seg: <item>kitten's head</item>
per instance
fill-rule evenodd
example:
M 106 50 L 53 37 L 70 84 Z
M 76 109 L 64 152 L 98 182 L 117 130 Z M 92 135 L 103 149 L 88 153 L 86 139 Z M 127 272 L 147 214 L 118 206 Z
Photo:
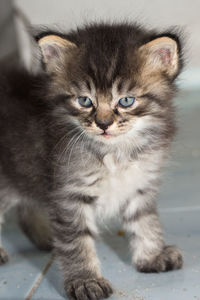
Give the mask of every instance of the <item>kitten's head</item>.
M 62 109 L 67 119 L 70 114 L 70 120 L 79 126 L 91 137 L 108 144 L 113 144 L 128 139 L 155 135 L 169 137 L 173 132 L 173 123 L 171 99 L 175 90 L 174 81 L 180 71 L 182 64 L 180 43 L 176 35 L 168 33 L 158 35 L 153 32 L 149 32 L 135 26 L 127 25 L 93 25 L 66 35 L 50 32 L 41 34 L 37 39 L 42 52 L 45 69 L 51 76 L 50 89 L 52 95 L 62 100 Z

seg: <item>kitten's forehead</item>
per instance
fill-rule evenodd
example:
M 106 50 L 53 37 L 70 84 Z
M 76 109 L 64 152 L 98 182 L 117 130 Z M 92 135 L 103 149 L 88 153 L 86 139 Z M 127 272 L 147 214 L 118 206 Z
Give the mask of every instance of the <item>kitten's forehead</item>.
M 131 77 L 129 78 L 125 78 L 119 77 L 113 82 L 112 89 L 112 94 L 114 99 L 116 96 L 125 94 L 130 91 L 135 87 L 135 82 Z
M 137 49 L 138 47 L 133 38 L 131 44 L 129 40 L 129 31 L 125 28 L 120 28 L 121 33 L 117 31 L 117 28 L 101 28 L 101 27 L 94 31 L 90 28 L 88 33 L 84 40 L 76 41 L 79 45 L 79 54 L 75 53 L 73 59 L 65 67 L 69 69 L 68 75 L 75 77 L 75 81 L 84 81 L 86 84 L 88 89 L 91 90 L 94 85 L 96 89 L 104 91 L 112 88 L 115 82 L 118 81 L 118 90 L 124 86 L 124 82 L 128 79 L 133 78 L 137 72 L 138 58 Z M 82 37 L 81 33 L 79 37 Z
M 132 93 L 132 88 L 135 87 L 133 81 L 127 78 L 128 79 L 117 77 L 110 87 L 105 89 L 101 89 L 97 86 L 95 84 L 91 77 L 84 81 L 80 81 L 79 83 L 75 82 L 74 83 L 71 88 L 73 93 L 79 95 L 83 96 L 87 96 L 92 99 L 94 103 L 109 104 L 116 100 L 119 100 L 120 97 L 124 97 L 128 95 L 128 93 Z
M 89 51 L 87 48 L 83 50 L 83 53 L 80 62 L 80 66 L 81 70 L 84 70 L 86 75 L 91 79 L 93 83 L 96 88 L 102 90 L 106 90 L 112 87 L 115 81 L 120 77 L 126 78 L 130 76 L 133 71 L 131 67 L 132 63 L 129 61 L 130 57 L 128 54 L 128 51 L 125 46 L 121 48 L 121 45 L 114 45 L 110 49 L 106 43 L 104 49 L 99 49 L 95 51 Z
M 115 81 L 117 76 L 119 76 L 121 69 L 121 67 L 123 64 L 125 69 L 125 62 L 121 60 L 118 54 L 118 49 L 113 49 L 112 55 L 111 53 L 100 52 L 98 57 L 90 57 L 89 61 L 88 62 L 88 69 L 87 67 L 88 74 L 92 79 L 96 87 L 103 90 L 104 89 L 111 88 L 114 81 Z
M 137 59 L 136 56 L 130 59 L 127 54 L 125 50 L 119 56 L 118 49 L 115 50 L 117 51 L 113 50 L 112 55 L 108 53 L 100 53 L 98 57 L 99 58 L 87 55 L 87 57 L 83 63 L 84 67 L 81 69 L 85 70 L 85 74 L 82 76 L 87 80 L 84 80 L 85 84 L 90 91 L 95 89 L 99 91 L 104 92 L 110 90 L 110 91 L 114 90 L 119 93 L 125 91 L 123 90 L 128 90 L 134 87 L 137 79 L 138 67 L 137 69 L 133 61 Z

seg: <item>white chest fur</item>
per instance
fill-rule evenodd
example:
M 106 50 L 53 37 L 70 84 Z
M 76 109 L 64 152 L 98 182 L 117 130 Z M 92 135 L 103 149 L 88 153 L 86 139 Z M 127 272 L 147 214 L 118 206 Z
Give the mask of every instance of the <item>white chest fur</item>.
M 116 163 L 112 155 L 109 154 L 104 157 L 104 166 L 99 172 L 98 176 L 100 179 L 94 187 L 93 191 L 95 196 L 98 198 L 96 202 L 96 215 L 101 218 L 102 217 L 107 217 L 116 216 L 118 213 L 120 208 L 127 199 L 134 196 L 135 192 L 138 187 L 138 183 L 141 179 L 142 172 L 137 161 L 131 163 L 127 161 L 123 163 Z
M 98 197 L 96 204 L 96 212 L 97 216 L 102 217 L 107 217 L 116 216 L 119 212 L 120 207 L 122 207 L 125 201 L 129 199 L 133 201 L 136 196 L 139 189 L 144 189 L 148 186 L 160 176 L 160 168 L 163 163 L 163 159 L 164 155 L 163 151 L 158 151 L 150 153 L 141 156 L 136 160 L 131 162 L 125 159 L 120 163 L 116 161 L 113 155 L 109 154 L 105 156 L 103 161 L 104 165 L 97 175 L 100 179 L 94 187 L 94 196 Z
M 87 175 L 84 171 L 82 177 L 84 181 L 83 193 L 97 198 L 94 208 L 96 217 L 101 219 L 117 215 L 126 200 L 130 199 L 134 199 L 139 189 L 144 189 L 154 180 L 159 176 L 159 170 L 163 160 L 163 152 L 159 151 L 140 156 L 138 159 L 131 162 L 125 159 L 118 163 L 113 154 L 109 154 L 104 157 L 102 166 L 97 169 L 95 167 L 95 172 L 91 169 L 86 171 L 93 175 Z

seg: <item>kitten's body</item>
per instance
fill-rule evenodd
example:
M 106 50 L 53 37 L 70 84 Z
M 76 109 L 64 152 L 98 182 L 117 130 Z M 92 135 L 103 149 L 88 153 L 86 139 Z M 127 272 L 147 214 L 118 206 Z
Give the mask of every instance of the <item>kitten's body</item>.
M 22 225 L 35 243 L 42 248 L 53 246 L 63 272 L 66 292 L 73 299 L 97 299 L 108 297 L 112 291 L 108 283 L 101 275 L 92 240 L 98 233 L 97 223 L 103 219 L 113 216 L 120 216 L 125 228 L 130 234 L 130 242 L 133 261 L 139 270 L 149 272 L 153 271 L 157 272 L 180 268 L 182 264 L 181 254 L 177 248 L 165 245 L 163 240 L 154 200 L 160 180 L 160 171 L 174 133 L 174 117 L 171 99 L 175 91 L 173 82 L 181 67 L 180 50 L 178 59 L 175 52 L 176 36 L 168 34 L 158 35 L 152 32 L 148 32 L 131 25 L 97 25 L 65 35 L 60 35 L 55 37 L 55 33 L 43 33 L 38 38 L 46 66 L 46 72 L 34 75 L 22 69 L 10 70 L 2 69 L 0 76 L 0 209 L 1 215 L 14 205 L 19 204 Z M 132 108 L 119 107 L 117 100 L 126 96 L 134 95 L 137 100 Z M 79 107 L 76 97 L 88 95 L 93 101 L 93 109 Z M 159 49 L 159 60 L 154 58 L 154 65 L 148 57 L 156 54 Z M 2 262 L 6 259 L 4 250 L 0 249 Z

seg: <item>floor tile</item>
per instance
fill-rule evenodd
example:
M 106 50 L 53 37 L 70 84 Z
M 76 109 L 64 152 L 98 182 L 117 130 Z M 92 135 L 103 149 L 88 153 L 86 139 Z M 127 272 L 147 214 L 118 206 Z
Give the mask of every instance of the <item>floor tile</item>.
M 42 269 L 44 268 L 48 261 L 50 256 L 49 253 L 42 252 L 36 249 L 22 233 L 20 229 L 16 226 L 16 222 L 14 222 L 10 219 L 3 228 L 3 232 L 2 243 L 4 247 L 7 251 L 9 255 L 10 259 L 9 263 L 0 267 L 0 300 L 20 300 L 24 299 L 34 284 L 38 277 Z

